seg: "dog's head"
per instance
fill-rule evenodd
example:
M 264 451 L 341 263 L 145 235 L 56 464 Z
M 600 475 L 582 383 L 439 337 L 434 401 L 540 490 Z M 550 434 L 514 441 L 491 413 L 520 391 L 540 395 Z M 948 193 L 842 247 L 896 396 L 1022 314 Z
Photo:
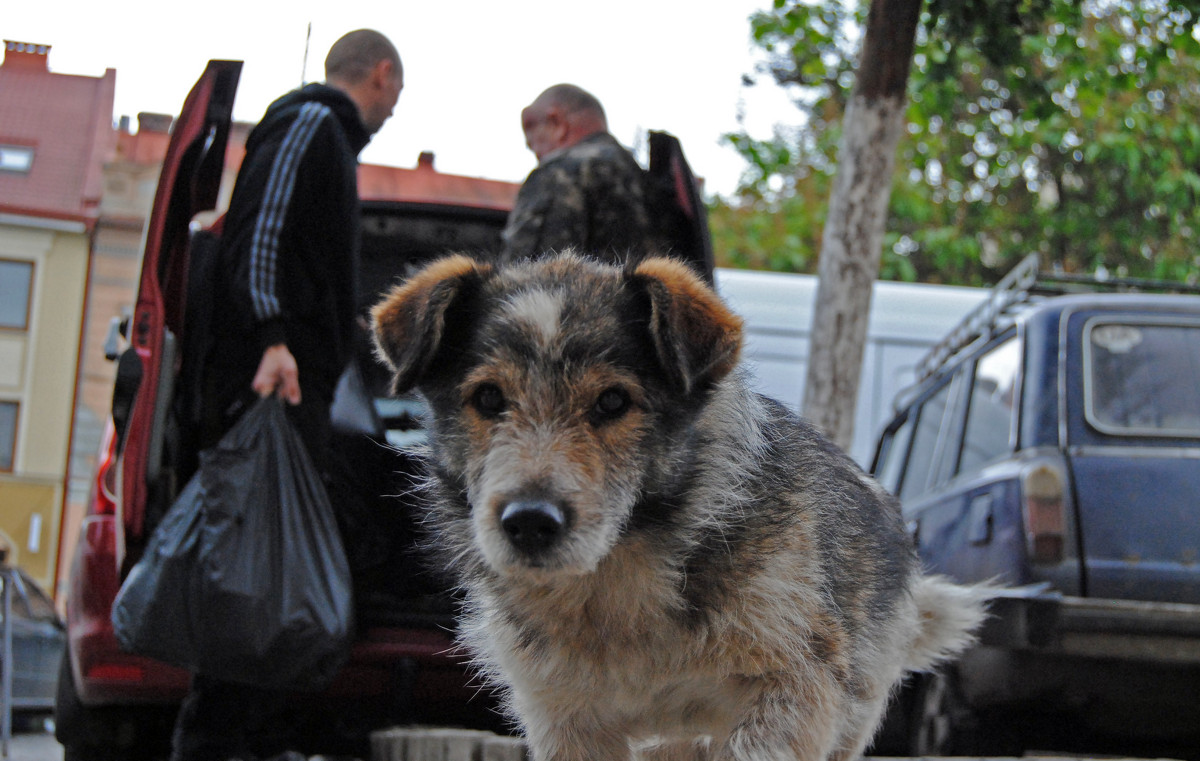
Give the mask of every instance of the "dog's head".
M 694 433 L 692 425 L 714 387 L 736 364 L 741 344 L 741 322 L 682 262 L 650 258 L 626 270 L 567 254 L 498 269 L 458 255 L 434 262 L 397 287 L 372 311 L 377 352 L 393 368 L 395 393 L 418 387 L 432 407 L 432 443 L 437 476 L 464 499 L 454 519 L 490 568 L 501 574 L 585 573 L 595 569 L 630 525 L 639 506 L 667 498 L 682 486 Z

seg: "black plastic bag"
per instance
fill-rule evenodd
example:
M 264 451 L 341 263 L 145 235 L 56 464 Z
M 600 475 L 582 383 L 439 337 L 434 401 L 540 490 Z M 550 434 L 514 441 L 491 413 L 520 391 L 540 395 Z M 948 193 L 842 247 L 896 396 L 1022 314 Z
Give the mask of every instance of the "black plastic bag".
M 274 397 L 258 401 L 216 445 L 200 454 L 200 467 L 155 531 L 142 558 L 133 566 L 113 605 L 112 620 L 122 649 L 193 670 L 212 678 L 273 688 L 319 689 L 329 682 L 346 659 L 353 634 L 353 614 L 350 572 L 328 496 L 303 443 L 288 420 L 281 401 Z

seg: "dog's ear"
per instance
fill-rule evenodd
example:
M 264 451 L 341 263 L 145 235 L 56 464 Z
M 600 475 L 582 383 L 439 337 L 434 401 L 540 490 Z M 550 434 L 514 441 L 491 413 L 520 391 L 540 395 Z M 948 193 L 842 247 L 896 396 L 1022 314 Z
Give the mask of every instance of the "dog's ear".
M 397 394 L 412 388 L 423 376 L 440 347 L 446 331 L 447 313 L 456 302 L 460 302 L 492 272 L 492 267 L 463 255 L 454 255 L 433 262 L 393 288 L 371 311 L 376 354 L 394 370 L 392 393 Z
M 631 282 L 645 290 L 650 302 L 649 330 L 659 361 L 669 378 L 685 396 L 698 388 L 718 381 L 731 371 L 738 361 L 742 340 L 742 322 L 686 264 L 676 260 L 664 258 L 649 258 L 640 262 L 629 275 Z

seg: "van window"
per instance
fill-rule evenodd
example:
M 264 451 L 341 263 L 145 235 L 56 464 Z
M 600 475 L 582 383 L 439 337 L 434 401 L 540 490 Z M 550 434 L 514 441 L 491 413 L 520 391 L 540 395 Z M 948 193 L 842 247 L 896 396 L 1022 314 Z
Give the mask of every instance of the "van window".
M 1178 325 L 1094 320 L 1085 327 L 1085 412 L 1089 425 L 1105 433 L 1150 436 L 1200 436 L 1200 324 Z
M 985 353 L 977 361 L 969 399 L 969 404 L 958 471 L 962 473 L 972 472 L 992 459 L 1011 451 L 1012 433 L 1021 359 L 1020 344 L 1015 336 Z
M 946 384 L 922 404 L 919 411 L 911 449 L 901 488 L 901 497 L 906 499 L 921 495 L 929 489 L 939 461 L 937 455 L 939 435 L 951 388 L 950 384 Z

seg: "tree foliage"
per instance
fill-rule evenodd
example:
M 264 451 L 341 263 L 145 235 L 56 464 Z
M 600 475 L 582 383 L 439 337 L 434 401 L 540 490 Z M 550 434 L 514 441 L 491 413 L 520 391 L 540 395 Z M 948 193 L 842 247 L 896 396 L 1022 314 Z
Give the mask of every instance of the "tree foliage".
M 1197 40 L 1197 0 L 931 0 L 924 9 L 909 83 L 908 134 L 900 145 L 881 266 L 881 278 L 976 284 L 991 283 L 1031 250 L 1068 271 L 1106 270 L 1112 274 L 1195 280 L 1200 274 L 1200 205 L 1200 44 Z M 752 35 L 766 56 L 762 72 L 791 93 L 801 113 L 794 128 L 780 128 L 766 141 L 742 133 L 726 137 L 748 163 L 736 198 L 716 201 L 712 210 L 714 241 L 722 264 L 813 272 L 840 139 L 840 120 L 854 82 L 854 68 L 865 9 L 834 0 L 776 0 L 770 9 L 751 17 Z

